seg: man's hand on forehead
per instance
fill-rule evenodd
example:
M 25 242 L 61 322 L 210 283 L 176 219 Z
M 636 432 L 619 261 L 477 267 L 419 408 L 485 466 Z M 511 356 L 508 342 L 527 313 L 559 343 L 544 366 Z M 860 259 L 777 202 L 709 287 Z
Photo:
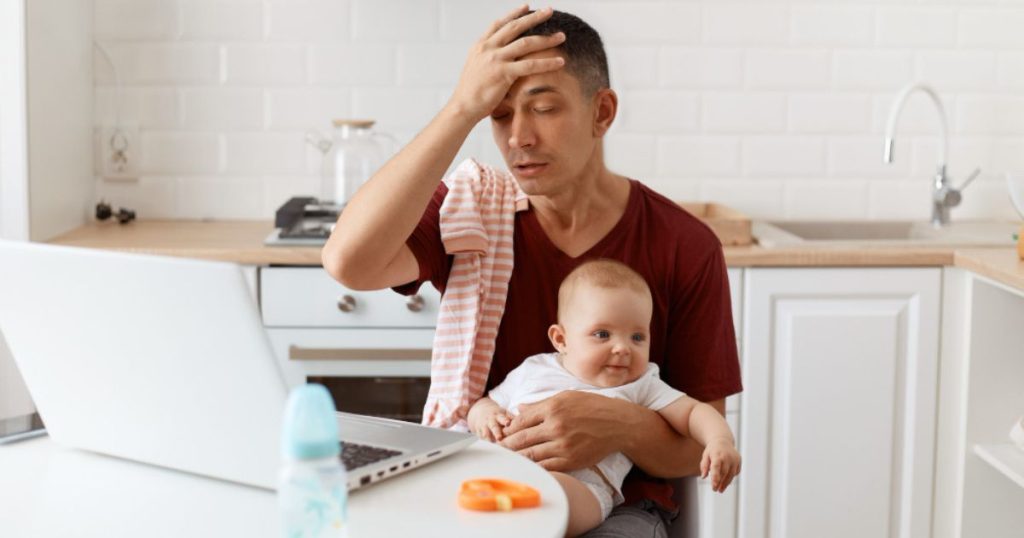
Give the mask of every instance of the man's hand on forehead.
M 559 56 L 545 58 L 521 59 L 531 54 L 554 48 L 564 42 L 565 36 L 560 32 L 545 36 L 538 35 L 519 37 L 524 32 L 550 18 L 553 12 L 551 7 L 528 13 L 528 6 L 524 4 L 495 21 L 471 48 L 457 86 L 449 103 L 462 114 L 466 114 L 474 121 L 479 121 L 491 113 L 504 98 L 515 81 L 520 77 L 557 70 L 564 65 L 565 59 Z

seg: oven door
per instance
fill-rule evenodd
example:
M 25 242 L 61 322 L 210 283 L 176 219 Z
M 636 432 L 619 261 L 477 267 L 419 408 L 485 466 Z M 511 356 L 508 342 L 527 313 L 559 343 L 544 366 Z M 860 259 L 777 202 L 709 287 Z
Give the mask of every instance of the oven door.
M 260 303 L 262 319 L 287 382 L 291 387 L 310 382 L 322 383 L 331 391 L 338 409 L 357 413 L 419 421 L 429 387 L 430 357 L 441 295 L 432 286 L 423 286 L 417 295 L 406 297 L 389 290 L 364 291 L 348 289 L 333 280 L 321 267 L 266 267 L 260 269 Z
M 331 392 L 338 410 L 361 414 L 420 422 L 430 383 L 430 359 L 434 329 L 400 329 L 368 328 L 364 329 L 267 329 L 268 334 L 289 385 L 294 386 L 309 382 L 322 384 Z
M 429 378 L 417 377 L 317 377 L 308 377 L 309 382 L 324 385 L 332 395 L 339 411 L 368 415 L 420 423 L 430 384 Z

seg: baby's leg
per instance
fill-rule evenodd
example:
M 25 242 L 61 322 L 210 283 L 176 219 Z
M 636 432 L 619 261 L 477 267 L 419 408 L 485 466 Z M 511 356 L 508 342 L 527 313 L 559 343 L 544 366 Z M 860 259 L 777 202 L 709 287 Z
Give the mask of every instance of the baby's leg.
M 557 480 L 564 490 L 568 500 L 569 512 L 569 520 L 566 537 L 575 537 L 601 524 L 603 519 L 601 507 L 596 497 L 581 481 L 570 475 L 559 472 L 551 472 L 552 476 Z

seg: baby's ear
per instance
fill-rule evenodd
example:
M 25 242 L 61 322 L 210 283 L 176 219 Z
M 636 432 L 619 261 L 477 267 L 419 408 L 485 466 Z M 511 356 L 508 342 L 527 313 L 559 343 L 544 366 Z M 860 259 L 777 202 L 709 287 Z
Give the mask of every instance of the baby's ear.
M 551 342 L 557 351 L 564 352 L 566 346 L 565 339 L 565 332 L 563 327 L 559 324 L 554 324 L 549 327 L 548 335 Z

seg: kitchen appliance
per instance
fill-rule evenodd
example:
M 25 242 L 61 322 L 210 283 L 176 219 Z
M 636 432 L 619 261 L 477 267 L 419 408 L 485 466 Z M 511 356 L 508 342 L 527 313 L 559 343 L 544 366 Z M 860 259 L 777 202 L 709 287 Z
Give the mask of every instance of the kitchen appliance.
M 342 411 L 416 422 L 420 421 L 430 383 L 431 352 L 440 302 L 440 293 L 429 284 L 421 287 L 413 296 L 403 296 L 391 290 L 352 290 L 337 282 L 320 267 L 272 266 L 259 268 L 260 304 L 263 323 L 283 373 L 291 386 L 309 382 L 320 383 L 336 396 L 337 408 Z
M 322 201 L 312 197 L 293 197 L 275 211 L 275 230 L 265 238 L 264 244 L 270 246 L 322 246 L 329 237 L 343 206 L 334 203 L 330 201 Z
M 334 130 L 330 139 L 313 130 L 306 133 L 306 141 L 324 154 L 319 199 L 343 206 L 368 179 L 397 151 L 398 143 L 394 137 L 386 133 L 373 130 L 374 120 L 333 119 Z

